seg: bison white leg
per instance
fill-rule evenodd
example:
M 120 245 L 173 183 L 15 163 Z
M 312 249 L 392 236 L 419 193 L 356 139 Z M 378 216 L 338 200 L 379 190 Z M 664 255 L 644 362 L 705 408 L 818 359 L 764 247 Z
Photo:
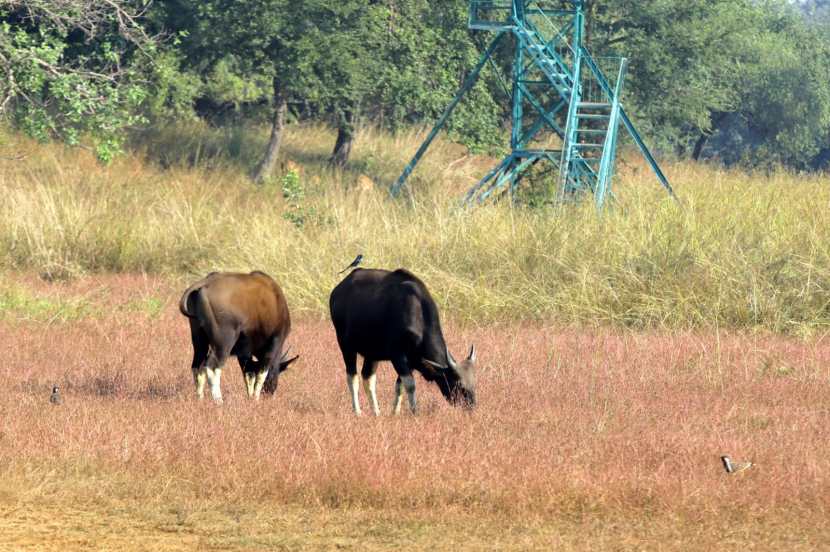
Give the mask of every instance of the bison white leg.
M 403 398 L 404 390 L 402 381 L 400 377 L 397 377 L 395 384 L 395 394 L 393 402 L 393 414 L 396 415 L 400 414 L 400 411 Z
M 361 412 L 358 395 L 358 378 L 357 374 L 351 375 L 347 373 L 347 382 L 350 394 L 352 400 L 352 404 L 355 414 L 360 415 Z
M 206 380 L 206 370 L 202 367 L 197 368 L 193 368 L 194 383 L 195 383 L 197 398 L 201 400 L 204 396 L 204 391 Z
M 415 379 L 411 374 L 406 376 L 401 376 L 402 384 L 406 391 L 408 396 L 409 404 L 411 410 L 413 414 L 417 412 L 417 406 L 415 394 Z
M 206 368 L 208 382 L 210 386 L 211 394 L 214 401 L 220 404 L 223 402 L 220 385 L 221 373 L 221 368 L 214 368 L 216 369 Z
M 363 383 L 364 389 L 370 400 L 371 405 L 375 416 L 380 416 L 380 410 L 378 404 L 376 390 L 376 376 L 377 375 L 373 374 L 367 378 L 363 378 Z
M 260 399 L 261 392 L 268 374 L 270 370 L 267 369 L 256 374 L 254 378 L 253 394 L 255 399 L 258 400 Z
M 254 396 L 255 391 L 256 375 L 252 373 L 248 372 L 243 372 L 246 388 L 246 393 L 249 398 Z

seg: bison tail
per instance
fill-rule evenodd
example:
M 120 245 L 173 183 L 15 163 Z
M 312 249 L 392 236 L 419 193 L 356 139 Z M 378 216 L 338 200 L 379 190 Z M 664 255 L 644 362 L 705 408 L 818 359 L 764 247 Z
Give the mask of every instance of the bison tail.
M 193 293 L 197 291 L 201 288 L 202 282 L 198 282 L 200 283 L 195 284 L 186 290 L 182 296 L 179 303 L 179 309 L 181 313 L 185 316 L 189 318 L 195 318 L 196 314 L 192 312 L 188 309 L 188 305 L 190 298 Z

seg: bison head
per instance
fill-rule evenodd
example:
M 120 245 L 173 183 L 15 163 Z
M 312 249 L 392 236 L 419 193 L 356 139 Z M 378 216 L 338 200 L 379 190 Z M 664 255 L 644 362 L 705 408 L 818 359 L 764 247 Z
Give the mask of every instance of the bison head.
M 437 370 L 436 380 L 442 392 L 451 404 L 472 408 L 476 403 L 475 387 L 476 383 L 475 371 L 476 355 L 475 345 L 473 345 L 467 358 L 461 362 L 456 362 L 448 350 L 446 351 L 448 366 L 443 366 L 437 363 L 424 359 L 424 362 Z
M 276 391 L 280 374 L 286 370 L 291 363 L 298 359 L 299 355 L 288 358 L 288 350 L 282 353 L 282 354 L 278 363 L 270 369 L 262 388 L 262 391 L 272 396 Z

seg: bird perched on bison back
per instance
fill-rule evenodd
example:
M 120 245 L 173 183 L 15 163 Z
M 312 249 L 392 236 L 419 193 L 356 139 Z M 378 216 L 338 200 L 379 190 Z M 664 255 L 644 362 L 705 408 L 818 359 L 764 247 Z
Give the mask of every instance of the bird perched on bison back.
M 50 403 L 54 405 L 58 405 L 62 404 L 62 399 L 57 385 L 54 385 L 49 399 Z
M 355 268 L 359 266 L 363 259 L 363 254 L 358 254 L 354 260 L 345 268 L 338 273 L 338 275 L 349 270 L 350 269 Z
M 223 366 L 229 356 L 236 356 L 244 376 L 248 396 L 259 400 L 261 390 L 272 395 L 276 390 L 279 376 L 298 356 L 287 358 L 287 350 L 283 350 L 290 330 L 290 318 L 286 299 L 279 285 L 268 275 L 258 270 L 249 274 L 235 273 L 213 273 L 186 289 L 180 301 L 180 312 L 189 319 L 194 352 L 192 370 L 198 398 L 202 399 L 207 379 L 214 401 L 222 402 L 220 379 Z
M 369 397 L 374 413 L 379 414 L 375 386 L 377 361 L 391 361 L 398 376 L 395 386 L 394 415 L 399 413 L 404 389 L 406 390 L 412 412 L 417 410 L 413 372 L 420 372 L 426 380 L 435 383 L 450 403 L 473 407 L 476 401 L 475 388 L 475 371 L 476 353 L 474 345 L 464 362 L 456 362 L 448 350 L 442 331 L 437 307 L 424 283 L 410 272 L 400 269 L 394 271 L 357 268 L 344 278 L 332 291 L 330 297 L 330 313 L 346 368 L 348 386 L 355 414 L 360 414 L 357 384 L 357 354 L 365 358 L 361 372 L 364 389 Z

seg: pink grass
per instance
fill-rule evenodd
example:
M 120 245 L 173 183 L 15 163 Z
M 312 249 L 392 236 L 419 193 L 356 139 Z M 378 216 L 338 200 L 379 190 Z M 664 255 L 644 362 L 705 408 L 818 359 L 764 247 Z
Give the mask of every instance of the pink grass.
M 329 321 L 296 320 L 290 343 L 302 357 L 281 379 L 277 395 L 256 404 L 245 398 L 241 375 L 235 361 L 226 366 L 222 386 L 227 402 L 221 407 L 195 400 L 189 367 L 191 352 L 187 327 L 172 298 L 159 319 L 113 309 L 114 314 L 70 324 L 0 324 L 0 343 L 5 344 L 0 369 L 0 462 L 8 471 L 46 463 L 61 467 L 81 464 L 150 481 L 172 477 L 207 495 L 262 498 L 302 503 L 475 508 L 496 511 L 510 509 L 660 508 L 714 512 L 727 505 L 759 513 L 772 508 L 802 508 L 825 513 L 830 502 L 830 430 L 830 340 L 807 342 L 772 336 L 715 333 L 633 333 L 521 325 L 467 329 L 446 324 L 450 348 L 460 357 L 474 341 L 479 349 L 479 406 L 472 414 L 450 407 L 431 384 L 417 380 L 422 415 L 389 416 L 394 375 L 391 365 L 380 366 L 378 386 L 383 417 L 353 417 L 339 353 Z M 718 459 L 724 453 L 756 465 L 739 476 L 726 476 Z M 66 404 L 56 409 L 47 403 L 51 384 L 60 384 Z M 156 284 L 124 280 L 134 291 Z M 113 303 L 127 299 L 115 294 Z

